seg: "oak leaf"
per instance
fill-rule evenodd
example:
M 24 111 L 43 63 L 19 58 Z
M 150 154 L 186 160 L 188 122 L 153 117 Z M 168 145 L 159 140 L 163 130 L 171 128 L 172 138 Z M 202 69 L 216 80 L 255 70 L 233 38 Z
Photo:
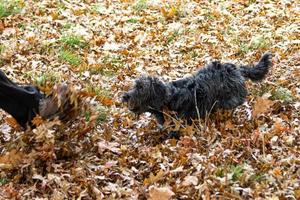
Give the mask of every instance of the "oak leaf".
M 145 185 L 149 185 L 158 181 L 165 175 L 165 172 L 162 170 L 160 170 L 155 176 L 152 172 L 149 177 L 150 178 L 145 179 L 144 182 Z

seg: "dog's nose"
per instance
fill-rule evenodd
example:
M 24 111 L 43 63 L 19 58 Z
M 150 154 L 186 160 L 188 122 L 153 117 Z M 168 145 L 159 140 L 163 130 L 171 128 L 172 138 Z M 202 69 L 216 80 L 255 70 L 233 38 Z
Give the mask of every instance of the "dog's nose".
M 130 98 L 130 95 L 127 93 L 125 93 L 122 97 L 122 102 L 128 102 Z

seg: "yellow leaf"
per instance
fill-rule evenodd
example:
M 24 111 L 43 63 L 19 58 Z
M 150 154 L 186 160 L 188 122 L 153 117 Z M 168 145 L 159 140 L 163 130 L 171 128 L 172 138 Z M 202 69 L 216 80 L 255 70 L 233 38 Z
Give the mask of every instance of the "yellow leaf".
M 174 18 L 177 12 L 177 10 L 173 5 L 170 9 L 166 9 L 163 7 L 161 8 L 161 12 L 163 16 L 167 19 L 171 19 Z

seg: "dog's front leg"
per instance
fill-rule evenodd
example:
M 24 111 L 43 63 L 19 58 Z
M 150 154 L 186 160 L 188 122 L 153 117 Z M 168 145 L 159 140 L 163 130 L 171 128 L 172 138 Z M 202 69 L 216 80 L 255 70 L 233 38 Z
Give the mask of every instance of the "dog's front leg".
M 152 111 L 151 113 L 154 115 L 158 124 L 158 126 L 161 130 L 163 127 L 163 125 L 165 121 L 163 113 L 159 111 Z

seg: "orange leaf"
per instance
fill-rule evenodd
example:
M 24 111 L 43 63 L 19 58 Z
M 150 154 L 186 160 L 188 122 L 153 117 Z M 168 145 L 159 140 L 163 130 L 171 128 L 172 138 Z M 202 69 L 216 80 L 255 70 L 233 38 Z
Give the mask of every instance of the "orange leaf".
M 172 19 L 176 14 L 177 10 L 173 5 L 171 8 L 167 10 L 163 7 L 161 8 L 161 12 L 163 16 L 167 19 Z
M 282 174 L 281 170 L 278 168 L 277 168 L 273 170 L 273 175 L 276 177 L 280 177 Z
M 12 150 L 3 156 L 0 157 L 0 169 L 2 168 L 11 169 L 16 166 L 22 163 L 22 158 L 24 158 L 24 153 L 15 149 L 14 149 Z
M 41 125 L 44 121 L 41 117 L 42 116 L 38 116 L 34 117 L 32 121 L 31 121 L 33 125 L 37 126 Z
M 17 131 L 20 127 L 17 121 L 12 117 L 9 117 L 5 118 L 6 123 L 8 124 L 15 129 L 17 129 Z
M 276 120 L 275 124 L 274 122 L 274 128 L 273 129 L 275 133 L 282 133 L 288 130 L 289 128 L 286 126 L 282 125 L 282 124 L 279 120 Z
M 108 106 L 112 105 L 113 104 L 113 100 L 111 98 L 104 96 L 98 96 L 96 99 L 102 103 L 103 105 Z
M 226 121 L 225 125 L 225 129 L 228 130 L 234 130 L 235 128 L 235 127 L 229 119 L 228 121 Z
M 4 22 L 0 21 L 0 31 L 1 33 L 4 29 L 5 28 L 3 23 Z

